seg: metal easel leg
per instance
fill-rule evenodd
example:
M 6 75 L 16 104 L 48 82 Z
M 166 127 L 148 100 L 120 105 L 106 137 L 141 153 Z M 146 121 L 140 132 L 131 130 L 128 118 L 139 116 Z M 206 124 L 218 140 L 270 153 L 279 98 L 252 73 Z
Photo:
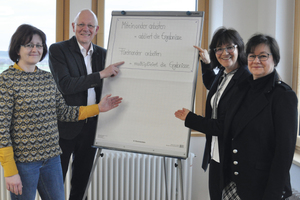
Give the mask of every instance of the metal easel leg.
M 168 195 L 168 191 L 167 176 L 167 168 L 166 170 L 167 166 L 166 168 L 166 162 L 165 161 L 166 157 L 163 157 L 164 172 L 165 180 L 166 195 L 166 199 L 169 200 Z
M 179 197 L 178 195 L 179 191 L 180 188 L 181 200 L 184 200 L 183 182 L 182 173 L 182 166 L 181 159 L 177 159 L 177 164 L 175 164 L 175 167 L 179 168 L 178 169 L 178 175 L 177 184 L 177 188 L 178 194 L 177 192 L 176 199 L 180 198 Z
M 89 179 L 86 187 L 84 195 L 82 200 L 86 200 L 85 199 L 87 196 L 88 191 L 90 184 L 92 180 L 93 174 L 97 165 L 98 161 L 98 160 L 100 156 L 103 157 L 103 154 L 101 154 L 102 149 L 97 148 L 96 156 L 94 161 L 92 169 L 90 173 Z

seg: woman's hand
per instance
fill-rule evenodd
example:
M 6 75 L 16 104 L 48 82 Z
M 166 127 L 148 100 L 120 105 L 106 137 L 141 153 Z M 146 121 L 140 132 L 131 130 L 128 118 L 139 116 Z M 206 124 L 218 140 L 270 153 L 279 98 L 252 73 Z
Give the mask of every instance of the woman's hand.
M 208 52 L 206 49 L 203 49 L 197 46 L 195 46 L 193 47 L 199 50 L 199 54 L 201 59 L 205 64 L 209 64 L 211 62 L 210 59 Z
M 107 95 L 103 98 L 101 100 L 98 105 L 99 111 L 100 112 L 106 112 L 114 108 L 118 107 L 121 102 L 122 102 L 122 98 L 121 98 L 118 96 L 111 97 L 111 94 L 110 94 L 108 95 Z
M 178 117 L 176 118 L 183 120 L 184 122 L 187 116 L 190 111 L 191 110 L 189 110 L 185 108 L 181 109 L 183 110 L 179 110 L 175 112 L 175 117 Z
M 8 190 L 13 193 L 17 195 L 21 195 L 22 193 L 22 186 L 23 188 L 22 184 L 21 179 L 19 175 L 20 174 L 17 174 L 9 177 L 5 177 L 6 186 L 7 190 Z

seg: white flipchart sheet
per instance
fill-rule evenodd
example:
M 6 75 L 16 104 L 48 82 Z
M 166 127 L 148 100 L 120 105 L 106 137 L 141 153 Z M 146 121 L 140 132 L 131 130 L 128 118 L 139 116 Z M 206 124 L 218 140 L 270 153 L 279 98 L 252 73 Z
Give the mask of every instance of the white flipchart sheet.
M 99 148 L 110 149 L 170 157 L 187 158 L 189 150 L 190 130 L 184 126 L 184 122 L 174 117 L 175 111 L 184 107 L 193 110 L 198 64 L 198 52 L 192 45 L 200 46 L 203 23 L 203 12 L 129 12 L 113 11 L 106 61 L 106 67 L 113 63 L 124 61 L 117 76 L 104 79 L 102 97 L 108 94 L 122 97 L 123 101 L 118 108 L 99 114 L 97 128 L 94 145 Z

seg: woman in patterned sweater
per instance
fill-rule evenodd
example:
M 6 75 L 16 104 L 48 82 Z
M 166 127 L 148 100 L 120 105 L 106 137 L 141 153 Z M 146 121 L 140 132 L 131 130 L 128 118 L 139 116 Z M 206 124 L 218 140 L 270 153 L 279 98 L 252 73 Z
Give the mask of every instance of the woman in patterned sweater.
M 83 120 L 87 118 L 112 109 L 116 107 L 120 104 L 122 99 L 118 97 L 105 96 L 99 104 L 88 106 L 67 106 L 57 87 L 51 73 L 39 69 L 36 64 L 44 58 L 47 53 L 46 36 L 42 31 L 30 25 L 22 24 L 16 31 L 11 39 L 9 51 L 10 59 L 16 63 L 11 66 L 0 75 L 0 161 L 4 169 L 4 174 L 7 188 L 11 193 L 11 198 L 21 200 L 34 200 L 37 188 L 42 199 L 51 199 L 60 200 L 64 199 L 64 190 L 60 159 L 61 150 L 58 143 L 59 137 L 57 124 L 57 120 L 73 122 L 79 120 Z

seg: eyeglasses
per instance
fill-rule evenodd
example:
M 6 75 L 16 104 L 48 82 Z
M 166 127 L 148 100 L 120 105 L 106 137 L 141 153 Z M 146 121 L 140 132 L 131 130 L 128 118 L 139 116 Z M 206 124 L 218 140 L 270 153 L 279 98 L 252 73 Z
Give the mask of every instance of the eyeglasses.
M 270 53 L 262 53 L 258 55 L 250 54 L 249 54 L 247 58 L 249 62 L 250 61 L 254 61 L 256 58 L 257 56 L 260 61 L 264 61 L 268 60 L 270 54 L 271 56 L 271 53 Z
M 33 44 L 30 43 L 25 45 L 20 45 L 22 46 L 26 48 L 26 49 L 30 49 L 30 50 L 34 48 L 34 45 L 38 50 L 39 48 L 39 50 L 43 48 L 43 44 Z
M 90 25 L 82 24 L 84 23 L 78 24 L 76 23 L 77 26 L 81 28 L 84 28 L 86 26 L 90 29 L 92 29 L 96 27 L 97 26 L 92 25 L 88 24 Z
M 224 48 L 215 48 L 214 50 L 217 55 L 218 55 L 222 54 L 225 49 L 227 53 L 233 53 L 235 49 L 237 46 L 238 45 L 231 45 L 233 46 L 229 46 Z

